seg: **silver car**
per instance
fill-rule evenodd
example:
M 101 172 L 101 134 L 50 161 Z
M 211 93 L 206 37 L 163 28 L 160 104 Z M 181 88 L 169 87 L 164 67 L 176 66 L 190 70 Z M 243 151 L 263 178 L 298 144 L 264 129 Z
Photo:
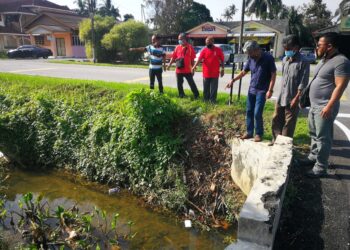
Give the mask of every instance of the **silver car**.
M 233 55 L 235 52 L 233 47 L 230 46 L 232 45 L 226 44 L 213 44 L 217 47 L 221 48 L 222 51 L 224 55 L 224 58 L 225 64 L 230 64 L 232 60 L 233 56 Z M 197 52 L 195 61 L 197 61 L 201 52 L 205 46 L 198 52 Z

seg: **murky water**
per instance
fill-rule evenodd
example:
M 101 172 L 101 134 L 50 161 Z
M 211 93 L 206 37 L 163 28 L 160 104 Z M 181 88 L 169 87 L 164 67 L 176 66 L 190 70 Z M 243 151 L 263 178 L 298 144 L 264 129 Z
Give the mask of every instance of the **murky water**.
M 125 191 L 111 195 L 107 195 L 107 187 L 99 185 L 87 184 L 69 175 L 56 172 L 46 173 L 30 172 L 18 170 L 14 170 L 8 183 L 9 188 L 5 193 L 10 201 L 16 201 L 23 194 L 30 192 L 37 194 L 43 194 L 45 199 L 49 200 L 52 207 L 59 205 L 70 207 L 77 202 L 81 212 L 91 211 L 95 205 L 111 214 L 119 212 L 122 224 L 130 220 L 134 222 L 133 232 L 137 232 L 137 236 L 123 248 L 130 249 L 196 249 L 200 250 L 211 249 L 224 249 L 226 245 L 223 242 L 224 237 L 233 235 L 232 230 L 223 233 L 211 232 L 199 232 L 198 230 L 185 228 L 183 222 L 176 219 L 175 217 L 158 213 L 144 207 L 138 198 Z

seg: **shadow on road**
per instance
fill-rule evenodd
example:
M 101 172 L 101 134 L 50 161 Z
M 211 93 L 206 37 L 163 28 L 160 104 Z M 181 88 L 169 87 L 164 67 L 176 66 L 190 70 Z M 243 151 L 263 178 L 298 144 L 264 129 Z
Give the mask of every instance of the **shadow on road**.
M 321 236 L 321 232 L 324 219 L 324 209 L 322 203 L 322 192 L 320 179 L 309 179 L 305 176 L 305 172 L 311 168 L 307 168 L 298 166 L 292 166 L 289 184 L 287 188 L 286 198 L 284 202 L 282 212 L 280 224 L 276 237 L 274 250 L 291 250 L 300 249 L 317 250 L 324 249 L 324 242 Z

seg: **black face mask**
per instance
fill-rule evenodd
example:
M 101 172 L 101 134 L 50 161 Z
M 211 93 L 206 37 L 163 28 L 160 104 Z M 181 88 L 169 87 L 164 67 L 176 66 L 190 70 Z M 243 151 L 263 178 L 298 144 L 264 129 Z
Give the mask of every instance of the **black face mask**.
M 213 44 L 208 44 L 207 47 L 208 48 L 210 49 L 213 48 Z

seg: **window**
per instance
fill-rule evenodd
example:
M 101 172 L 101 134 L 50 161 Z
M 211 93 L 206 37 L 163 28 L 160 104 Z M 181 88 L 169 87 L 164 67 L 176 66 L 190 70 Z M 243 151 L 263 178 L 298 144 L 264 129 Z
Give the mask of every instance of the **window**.
M 73 35 L 72 38 L 72 46 L 84 46 L 84 42 L 83 42 L 80 40 L 78 35 Z
M 35 41 L 35 44 L 38 45 L 44 45 L 44 36 L 40 35 L 41 36 L 36 36 L 34 37 Z

